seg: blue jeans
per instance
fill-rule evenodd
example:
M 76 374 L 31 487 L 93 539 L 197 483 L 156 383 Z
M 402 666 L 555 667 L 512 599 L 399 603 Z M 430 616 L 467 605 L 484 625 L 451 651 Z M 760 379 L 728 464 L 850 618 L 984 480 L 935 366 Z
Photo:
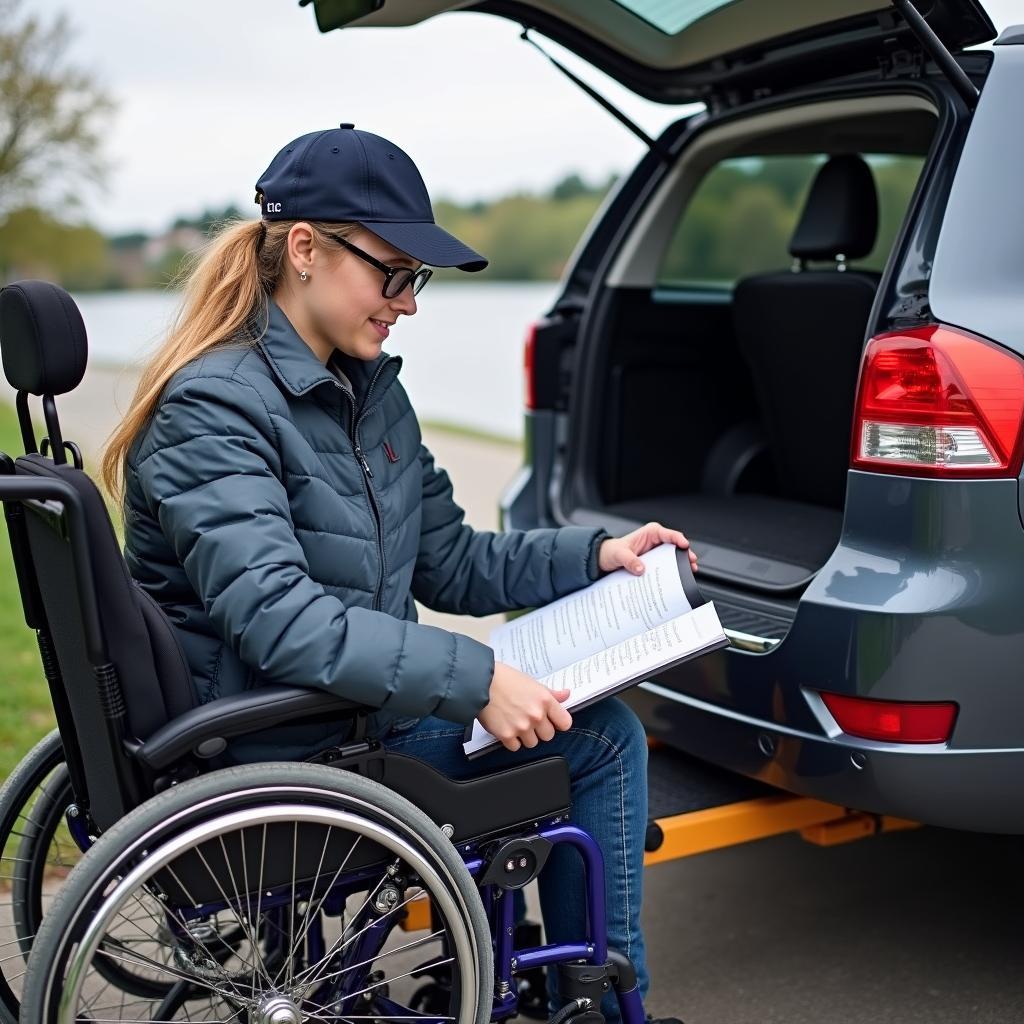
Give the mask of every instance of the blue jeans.
M 644 842 L 647 820 L 647 746 L 643 728 L 633 711 L 616 698 L 609 698 L 573 715 L 573 727 L 531 750 L 497 751 L 470 762 L 462 750 L 463 727 L 437 718 L 425 718 L 409 729 L 391 732 L 382 741 L 388 749 L 421 758 L 452 779 L 465 778 L 557 754 L 567 759 L 571 783 L 571 820 L 595 837 L 605 857 L 608 945 L 627 954 L 636 969 L 641 994 L 646 994 L 648 986 L 643 937 L 640 928 Z M 586 933 L 582 863 L 574 850 L 556 846 L 538 880 L 540 899 L 547 942 L 579 942 Z M 619 1022 L 618 1005 L 613 995 L 605 998 L 601 1009 L 609 1022 Z M 549 971 L 549 991 L 555 973 Z

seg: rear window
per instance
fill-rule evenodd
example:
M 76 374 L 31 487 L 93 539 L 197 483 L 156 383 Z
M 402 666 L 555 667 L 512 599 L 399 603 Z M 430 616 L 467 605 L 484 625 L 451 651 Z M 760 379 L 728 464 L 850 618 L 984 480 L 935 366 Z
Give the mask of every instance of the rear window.
M 732 0 L 615 0 L 618 4 L 668 36 L 677 34 L 704 16 L 730 3 Z
M 673 235 L 658 274 L 659 288 L 728 288 L 747 275 L 784 269 L 793 263 L 787 248 L 816 172 L 827 158 L 824 154 L 730 158 L 719 163 L 705 175 L 687 205 Z M 875 247 L 866 258 L 852 262 L 853 266 L 880 271 L 885 264 L 923 166 L 923 156 L 862 154 L 873 171 L 879 198 L 879 228 Z

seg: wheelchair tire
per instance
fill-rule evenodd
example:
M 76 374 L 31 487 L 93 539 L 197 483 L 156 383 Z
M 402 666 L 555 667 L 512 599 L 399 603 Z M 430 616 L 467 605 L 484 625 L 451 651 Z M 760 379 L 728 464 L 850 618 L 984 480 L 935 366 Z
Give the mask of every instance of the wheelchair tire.
M 26 959 L 42 921 L 44 896 L 51 897 L 60 878 L 65 877 L 81 855 L 67 834 L 65 815 L 74 798 L 70 777 L 62 761 L 46 780 L 24 823 L 13 871 L 12 892 L 14 922 Z M 172 986 L 141 973 L 131 971 L 123 963 L 104 961 L 97 963 L 97 970 L 111 984 L 129 994 L 161 1000 Z M 70 846 L 73 850 L 70 855 L 65 852 Z M 240 941 L 236 933 L 233 941 Z
M 60 801 L 71 793 L 60 735 L 54 730 L 41 740 L 16 767 L 0 789 L 0 876 L 11 897 L 0 917 L 0 1024 L 17 1024 L 21 1007 L 22 974 L 43 914 L 44 888 L 56 891 L 81 855 L 69 837 L 44 824 Z
M 3 865 L 1 873 L 10 890 L 9 915 L 0 917 L 1 930 L 15 934 L 0 941 L 0 1024 L 17 1024 L 20 1011 L 20 982 L 35 936 L 41 925 L 45 907 L 81 856 L 65 825 L 65 811 L 75 800 L 58 733 L 54 731 L 44 738 L 19 764 L 0 793 L 0 830 Z M 127 993 L 157 999 L 168 995 L 171 985 L 130 970 L 118 962 L 101 962 L 96 967 L 108 982 Z M 22 956 L 15 954 L 15 944 Z M 237 934 L 228 940 L 238 941 Z
M 453 998 L 447 1017 L 457 1024 L 488 1024 L 492 1007 L 493 973 L 491 934 L 477 888 L 458 853 L 428 817 L 395 792 L 353 773 L 313 764 L 267 763 L 219 770 L 159 793 L 106 832 L 70 875 L 46 915 L 34 943 L 25 982 L 22 1019 L 53 1024 L 92 1020 L 272 1020 L 282 1022 L 399 1016 L 400 985 L 422 969 L 406 970 L 399 962 L 427 942 L 439 942 L 442 950 L 426 964 L 452 964 Z M 160 1003 L 141 1001 L 109 984 L 95 967 L 105 957 L 152 970 L 159 979 L 175 982 Z M 405 905 L 423 890 L 440 915 L 441 929 L 397 946 L 386 945 Z M 230 951 L 221 937 L 225 928 L 249 930 L 249 941 Z M 138 912 L 140 892 L 160 901 L 164 916 Z M 162 943 L 171 955 L 162 965 L 146 951 Z M 325 923 L 341 930 L 328 942 Z M 358 904 L 349 922 L 348 903 Z

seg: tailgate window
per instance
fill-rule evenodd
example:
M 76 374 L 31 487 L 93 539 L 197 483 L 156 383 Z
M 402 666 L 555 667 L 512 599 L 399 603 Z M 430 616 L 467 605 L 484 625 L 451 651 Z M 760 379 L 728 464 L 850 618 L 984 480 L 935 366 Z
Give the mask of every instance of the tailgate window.
M 668 35 L 676 35 L 701 18 L 717 9 L 728 5 L 733 0 L 616 0 L 614 1 L 653 27 Z

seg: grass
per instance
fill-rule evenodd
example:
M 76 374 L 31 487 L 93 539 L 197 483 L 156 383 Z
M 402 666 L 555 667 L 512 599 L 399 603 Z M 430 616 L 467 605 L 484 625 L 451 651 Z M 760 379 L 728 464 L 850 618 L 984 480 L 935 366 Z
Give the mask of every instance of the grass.
M 55 725 L 48 690 L 43 675 L 34 633 L 26 625 L 4 520 L 0 542 L 0 663 L 2 667 L 2 697 L 0 701 L 0 779 L 4 779 L 34 744 Z M 15 412 L 11 406 L 0 402 L 0 449 L 15 456 L 23 450 Z
M 459 425 L 443 421 L 421 420 L 422 428 L 448 433 L 453 435 L 514 448 L 521 448 L 523 443 L 519 440 L 496 434 L 481 429 Z

